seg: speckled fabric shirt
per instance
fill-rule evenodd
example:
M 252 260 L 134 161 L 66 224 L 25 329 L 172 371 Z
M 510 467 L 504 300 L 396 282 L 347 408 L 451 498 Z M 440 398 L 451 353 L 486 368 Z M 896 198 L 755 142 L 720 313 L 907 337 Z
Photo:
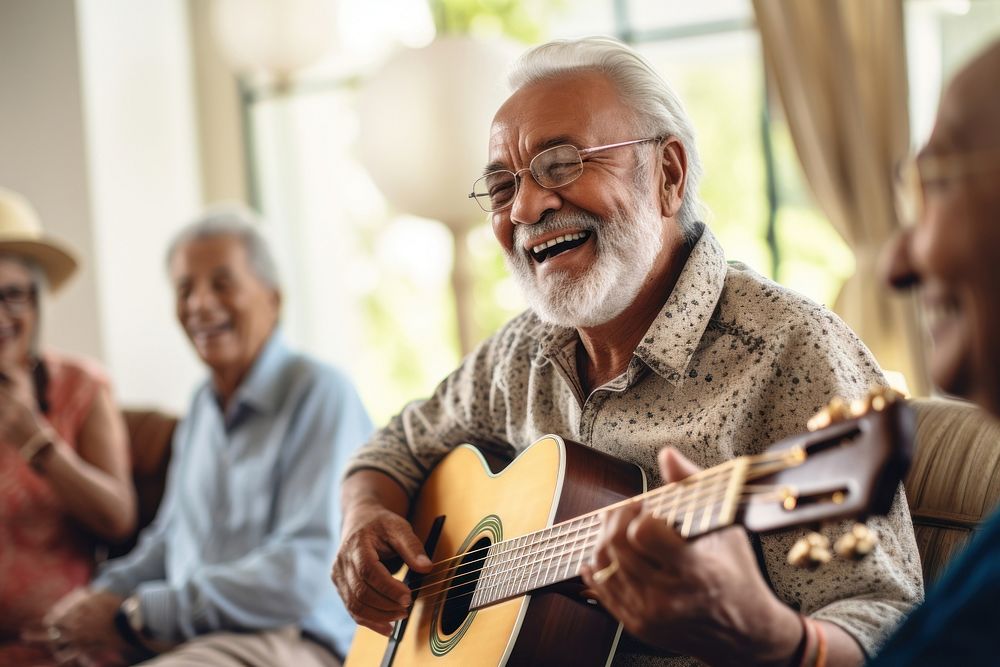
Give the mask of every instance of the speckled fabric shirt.
M 734 262 L 728 264 L 714 236 L 706 229 L 692 251 L 675 287 L 622 375 L 585 396 L 575 367 L 577 337 L 575 330 L 544 324 L 530 311 L 517 317 L 481 345 L 425 400 L 411 403 L 356 454 L 349 469 L 374 468 L 389 474 L 413 495 L 433 465 L 457 444 L 471 441 L 522 450 L 544 434 L 557 433 L 643 467 L 652 487 L 662 484 L 656 461 L 657 451 L 670 444 L 703 468 L 714 466 L 739 455 L 758 453 L 779 439 L 803 431 L 808 418 L 835 395 L 857 398 L 884 379 L 870 352 L 834 313 Z M 787 566 L 786 553 L 802 532 L 792 530 L 759 538 L 767 576 L 778 596 L 795 609 L 842 626 L 870 656 L 923 593 L 920 560 L 902 490 L 889 517 L 869 522 L 880 534 L 880 545 L 874 554 L 857 565 L 836 559 L 814 573 Z M 691 665 L 699 662 L 685 657 L 660 658 L 629 652 L 627 643 L 615 658 L 613 665 Z M 833 525 L 825 530 L 834 540 L 847 526 Z

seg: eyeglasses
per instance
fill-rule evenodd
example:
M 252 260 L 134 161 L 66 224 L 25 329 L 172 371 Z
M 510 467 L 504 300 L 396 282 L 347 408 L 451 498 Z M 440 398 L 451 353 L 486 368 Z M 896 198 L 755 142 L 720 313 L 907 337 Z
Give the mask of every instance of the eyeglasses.
M 37 294 L 36 288 L 32 285 L 27 286 L 17 285 L 9 285 L 0 288 L 0 303 L 9 315 L 18 315 L 26 311 L 26 309 L 34 304 Z
M 921 219 L 925 212 L 927 190 L 931 187 L 950 181 L 1000 169 L 1000 150 L 993 149 L 969 152 L 919 156 L 909 158 L 897 167 L 895 189 L 898 213 L 903 224 L 908 225 L 914 224 Z
M 528 167 L 514 172 L 507 170 L 500 170 L 489 172 L 475 181 L 468 197 L 475 200 L 484 212 L 495 212 L 511 206 L 515 199 L 519 188 L 522 172 L 529 171 L 538 185 L 547 189 L 554 189 L 573 183 L 583 172 L 583 157 L 593 153 L 620 147 L 662 140 L 658 137 L 623 142 L 581 149 L 569 144 L 559 145 L 539 152 L 530 162 Z

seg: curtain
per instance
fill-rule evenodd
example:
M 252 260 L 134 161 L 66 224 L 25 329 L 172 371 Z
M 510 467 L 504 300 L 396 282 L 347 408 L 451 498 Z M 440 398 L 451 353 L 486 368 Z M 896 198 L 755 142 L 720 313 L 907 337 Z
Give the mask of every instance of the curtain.
M 880 250 L 900 225 L 894 213 L 892 183 L 894 166 L 909 150 L 906 66 L 901 0 L 753 0 L 768 71 L 785 111 L 794 143 L 807 180 L 821 209 L 855 254 L 856 272 L 843 287 L 834 307 L 874 353 L 883 368 L 903 372 L 914 395 L 926 395 L 929 389 L 923 353 L 923 339 L 914 298 L 893 296 L 882 284 L 879 269 Z

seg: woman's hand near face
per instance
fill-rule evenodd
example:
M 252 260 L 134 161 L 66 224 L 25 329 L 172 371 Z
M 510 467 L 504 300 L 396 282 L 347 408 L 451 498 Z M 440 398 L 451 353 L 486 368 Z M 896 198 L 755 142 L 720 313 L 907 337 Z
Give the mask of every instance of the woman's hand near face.
M 41 445 L 31 462 L 37 473 L 46 479 L 62 502 L 65 510 L 101 538 L 116 541 L 126 539 L 134 530 L 137 512 L 135 494 L 131 480 L 128 449 L 128 438 L 122 417 L 107 388 L 101 387 L 94 398 L 89 412 L 77 437 L 77 448 L 73 448 L 58 435 L 38 409 L 33 381 L 28 371 L 20 366 L 0 365 L 0 441 L 18 449 L 28 457 L 36 445 Z
M 33 382 L 29 373 L 22 365 L 0 365 L 0 442 L 19 449 L 35 437 L 45 432 L 46 426 L 44 419 L 38 412 Z

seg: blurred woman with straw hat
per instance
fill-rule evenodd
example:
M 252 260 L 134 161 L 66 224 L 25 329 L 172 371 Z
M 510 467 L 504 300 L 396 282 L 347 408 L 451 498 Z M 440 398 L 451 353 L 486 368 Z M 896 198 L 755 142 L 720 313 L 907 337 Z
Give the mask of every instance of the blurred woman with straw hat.
M 93 362 L 39 348 L 40 302 L 44 289 L 55 291 L 62 287 L 78 266 L 71 250 L 44 235 L 33 207 L 19 194 L 0 187 L 0 666 L 54 664 L 47 652 L 23 643 L 48 609 L 68 592 L 89 582 L 95 562 L 96 543 L 125 539 L 135 526 L 135 495 L 131 485 L 126 431 L 103 371 Z M 52 637 L 51 648 L 58 650 L 58 637 Z

